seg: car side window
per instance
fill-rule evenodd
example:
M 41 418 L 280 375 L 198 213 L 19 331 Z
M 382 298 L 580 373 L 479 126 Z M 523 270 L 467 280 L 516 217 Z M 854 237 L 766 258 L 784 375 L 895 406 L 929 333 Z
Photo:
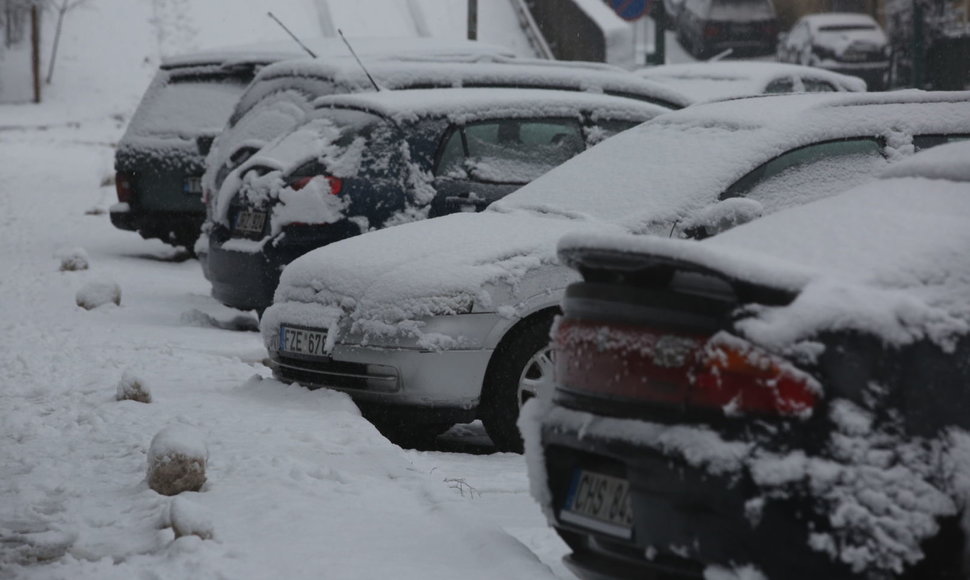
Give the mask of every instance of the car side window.
M 916 152 L 940 145 L 956 142 L 963 141 L 970 139 L 970 135 L 966 134 L 952 134 L 946 135 L 939 134 L 935 135 L 924 135 L 914 136 L 913 141 Z
M 764 91 L 767 94 L 791 93 L 795 90 L 795 83 L 791 77 L 786 77 L 773 80 L 767 85 Z
M 584 150 L 585 146 L 581 127 L 577 119 L 502 119 L 475 123 L 453 129 L 446 137 L 440 152 L 435 175 L 491 183 L 525 184 Z
M 760 166 L 743 177 L 722 194 L 721 198 L 745 196 L 760 202 L 768 213 L 838 193 L 868 180 L 888 165 L 880 142 L 873 138 L 859 138 L 830 141 L 811 145 L 789 151 Z
M 588 128 L 586 141 L 589 147 L 597 144 L 610 137 L 640 124 L 640 121 L 614 120 L 598 120 L 594 126 Z

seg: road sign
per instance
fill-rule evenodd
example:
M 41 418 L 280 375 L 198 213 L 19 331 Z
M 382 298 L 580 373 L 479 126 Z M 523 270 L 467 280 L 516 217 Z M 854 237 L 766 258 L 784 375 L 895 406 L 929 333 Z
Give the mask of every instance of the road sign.
M 646 15 L 649 9 L 650 0 L 608 0 L 608 3 L 615 12 L 623 19 L 629 21 L 635 21 Z

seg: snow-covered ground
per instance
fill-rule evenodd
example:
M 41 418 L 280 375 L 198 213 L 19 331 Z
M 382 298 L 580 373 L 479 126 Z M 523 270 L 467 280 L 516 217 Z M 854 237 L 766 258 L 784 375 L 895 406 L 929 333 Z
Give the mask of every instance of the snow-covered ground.
M 405 451 L 384 440 L 344 395 L 283 385 L 270 378 L 254 317 L 221 307 L 211 297 L 198 263 L 164 245 L 112 227 L 104 210 L 113 202 L 113 148 L 161 57 L 184 50 L 279 39 L 280 33 L 264 14 L 269 7 L 303 36 L 318 30 L 315 0 L 234 0 L 230 14 L 218 0 L 89 0 L 67 16 L 55 77 L 41 105 L 0 105 L 0 395 L 0 578 L 394 578 L 570 578 L 560 559 L 567 549 L 550 529 L 528 493 L 524 462 L 520 455 Z M 145 480 L 149 446 L 156 433 L 169 426 L 188 433 L 208 449 L 207 484 L 199 491 L 180 495 L 178 503 L 149 489 Z M 121 302 L 86 311 L 75 303 L 91 282 L 114 282 L 121 288 Z M 151 404 L 115 400 L 122 376 L 142 382 L 151 391 Z M 483 437 L 480 426 L 453 435 L 446 448 L 462 450 Z M 172 518 L 208 535 L 175 538 Z M 85 256 L 89 269 L 61 271 L 62 262 L 82 263 Z
M 111 227 L 104 212 L 115 194 L 103 181 L 111 174 L 112 147 L 122 127 L 111 119 L 77 126 L 0 132 L 0 246 L 0 419 L 0 578 L 131 578 L 150 573 L 159 578 L 211 577 L 454 578 L 568 578 L 558 559 L 565 551 L 528 495 L 522 456 L 405 451 L 384 440 L 344 395 L 287 386 L 270 379 L 254 319 L 221 307 L 211 298 L 197 263 L 160 244 Z M 173 536 L 168 515 L 172 500 L 150 490 L 145 482 L 147 448 L 156 432 L 170 425 L 191 427 L 202 434 L 209 451 L 208 484 L 181 506 L 214 531 L 213 540 Z M 91 281 L 115 281 L 122 289 L 121 303 L 87 311 L 74 304 L 77 292 Z M 118 384 L 126 371 L 150 387 L 153 403 L 114 400 Z M 60 271 L 61 256 L 76 254 L 83 249 L 91 266 L 85 271 Z

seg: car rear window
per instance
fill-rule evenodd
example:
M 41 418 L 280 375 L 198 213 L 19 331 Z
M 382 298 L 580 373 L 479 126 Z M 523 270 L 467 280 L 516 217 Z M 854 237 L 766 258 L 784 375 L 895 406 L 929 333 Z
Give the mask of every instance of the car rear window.
M 223 128 L 237 101 L 249 82 L 249 78 L 241 75 L 214 75 L 194 76 L 174 76 L 143 99 L 131 123 L 137 134 L 162 136 L 169 135 L 193 135 L 218 132 Z
M 442 150 L 436 174 L 493 183 L 525 184 L 571 158 L 586 148 L 580 123 L 573 119 L 503 119 L 470 124 L 452 132 Z
M 712 20 L 743 21 L 770 19 L 775 17 L 775 11 L 773 6 L 769 0 L 721 0 L 713 2 L 708 17 Z

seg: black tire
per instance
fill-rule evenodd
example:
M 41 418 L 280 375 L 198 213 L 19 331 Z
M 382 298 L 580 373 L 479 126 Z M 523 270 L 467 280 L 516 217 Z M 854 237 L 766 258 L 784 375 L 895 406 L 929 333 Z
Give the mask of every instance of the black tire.
M 550 329 L 555 312 L 537 314 L 524 320 L 514 327 L 494 352 L 485 376 L 479 414 L 486 431 L 499 451 L 522 452 L 523 442 L 517 424 L 519 410 L 524 400 L 520 395 L 520 382 L 525 372 L 539 370 L 534 366 L 527 367 L 537 353 L 548 347 Z
M 434 448 L 437 437 L 450 429 L 455 423 L 422 423 L 409 420 L 406 415 L 374 416 L 364 415 L 389 441 L 403 448 L 410 449 L 429 450 Z

